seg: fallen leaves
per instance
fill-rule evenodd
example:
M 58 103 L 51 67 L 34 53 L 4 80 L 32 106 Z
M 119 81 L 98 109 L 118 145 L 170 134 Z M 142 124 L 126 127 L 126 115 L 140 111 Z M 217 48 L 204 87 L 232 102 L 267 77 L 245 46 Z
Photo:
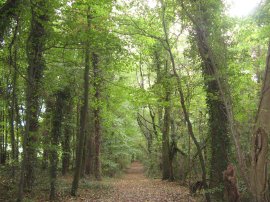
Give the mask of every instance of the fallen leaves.
M 79 194 L 85 197 L 80 197 L 73 201 L 105 202 L 175 202 L 182 202 L 195 202 L 195 199 L 191 197 L 187 188 L 181 187 L 178 183 L 172 182 L 163 181 L 155 179 L 150 179 L 146 178 L 143 174 L 143 165 L 135 161 L 127 171 L 125 175 L 120 179 L 115 179 L 109 183 L 112 188 L 104 192 L 104 189 L 97 189 L 94 191 L 90 189 L 84 191 Z

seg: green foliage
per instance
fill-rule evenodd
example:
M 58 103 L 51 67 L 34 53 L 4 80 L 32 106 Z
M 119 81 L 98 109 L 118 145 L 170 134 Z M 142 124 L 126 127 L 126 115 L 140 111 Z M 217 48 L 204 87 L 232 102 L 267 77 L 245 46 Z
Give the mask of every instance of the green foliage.
M 197 46 L 197 36 L 188 14 L 207 31 L 209 47 L 214 50 L 213 56 L 222 69 L 219 73 L 221 79 L 228 82 L 228 88 L 231 95 L 234 115 L 241 135 L 240 142 L 245 151 L 249 151 L 254 118 L 256 116 L 260 90 L 262 85 L 269 34 L 269 0 L 265 1 L 253 16 L 242 19 L 236 19 L 226 16 L 224 1 L 211 0 L 193 1 L 186 0 L 182 1 L 186 7 L 181 6 L 178 1 L 166 0 L 157 2 L 151 6 L 148 1 L 131 0 L 127 1 L 97 0 L 60 0 L 48 0 L 45 9 L 49 19 L 45 26 L 47 31 L 45 39 L 44 58 L 46 65 L 42 79 L 40 94 L 37 100 L 40 107 L 37 140 L 34 146 L 37 151 L 39 165 L 48 161 L 47 151 L 58 150 L 60 160 L 64 153 L 61 142 L 53 147 L 49 144 L 52 125 L 52 110 L 55 106 L 55 93 L 69 88 L 70 94 L 66 106 L 71 106 L 71 115 L 63 121 L 63 125 L 70 129 L 70 146 L 71 164 L 74 163 L 80 125 L 80 114 L 83 92 L 86 44 L 90 43 L 90 52 L 99 55 L 98 67 L 99 71 L 98 78 L 94 78 L 93 63 L 90 68 L 89 110 L 87 138 L 93 136 L 93 110 L 100 109 L 101 123 L 101 166 L 103 176 L 115 176 L 128 166 L 132 160 L 141 160 L 145 166 L 146 174 L 151 177 L 160 177 L 162 164 L 162 135 L 164 128 L 164 109 L 169 106 L 175 131 L 169 133 L 169 144 L 174 143 L 178 150 L 173 158 L 173 168 L 176 178 L 185 181 L 190 174 L 195 178 L 201 175 L 197 157 L 197 149 L 191 142 L 179 99 L 178 84 L 172 68 L 171 57 L 173 57 L 183 90 L 188 113 L 196 138 L 201 147 L 205 146 L 204 153 L 209 173 L 210 144 L 209 135 L 209 113 L 207 105 L 207 99 L 217 100 L 221 98 L 217 94 L 206 93 L 205 82 L 215 78 L 203 76 L 201 59 Z M 31 29 L 31 18 L 30 1 L 26 1 L 16 11 L 17 20 L 13 19 L 8 23 L 9 27 L 0 47 L 0 145 L 9 155 L 12 149 L 11 126 L 11 109 L 16 108 L 13 123 L 15 127 L 15 140 L 18 158 L 14 159 L 9 158 L 8 163 L 11 167 L 19 165 L 22 159 L 22 148 L 27 116 L 25 115 L 27 97 L 25 89 L 28 83 L 28 63 L 26 45 L 29 41 L 28 36 Z M 85 183 L 82 188 L 97 189 L 108 189 L 96 183 Z M 100 99 L 95 99 L 96 83 L 100 84 Z M 235 161 L 235 152 L 232 145 L 230 161 Z M 15 106 L 10 106 L 15 92 Z M 240 183 L 240 190 L 244 192 L 246 188 Z M 66 130 L 61 129 L 61 141 Z M 90 16 L 90 26 L 87 25 L 87 16 Z M 0 8 L 6 2 L 0 0 Z M 213 193 L 221 189 L 208 190 Z M 189 163 L 194 166 L 189 170 Z M 170 99 L 166 100 L 168 91 Z M 14 75 L 18 79 L 14 83 Z

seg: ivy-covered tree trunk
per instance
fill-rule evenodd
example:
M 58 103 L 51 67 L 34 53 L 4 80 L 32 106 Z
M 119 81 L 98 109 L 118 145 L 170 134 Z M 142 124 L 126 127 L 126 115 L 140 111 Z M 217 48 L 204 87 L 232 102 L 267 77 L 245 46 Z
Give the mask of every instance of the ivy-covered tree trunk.
M 71 139 L 73 131 L 72 123 L 73 101 L 71 95 L 71 89 L 70 88 L 66 88 L 65 91 L 67 98 L 66 102 L 67 102 L 65 106 L 66 106 L 64 110 L 64 119 L 63 128 L 62 147 L 62 175 L 66 175 L 69 169 L 71 158 Z
M 56 182 L 57 176 L 58 156 L 58 151 L 59 141 L 61 137 L 62 124 L 63 118 L 63 109 L 67 107 L 65 105 L 67 94 L 63 91 L 59 91 L 56 95 L 56 100 L 53 113 L 52 122 L 51 140 L 50 157 L 51 169 L 50 167 L 51 175 L 51 179 L 50 186 L 51 184 L 50 191 L 50 200 L 54 200 L 56 197 Z
M 201 167 L 202 173 L 202 183 L 205 190 L 207 190 L 208 186 L 206 180 L 207 179 L 206 166 L 205 161 L 203 157 L 203 153 L 198 141 L 197 140 L 194 132 L 192 123 L 190 117 L 189 112 L 186 105 L 186 99 L 184 95 L 184 92 L 182 87 L 181 78 L 178 74 L 176 67 L 175 59 L 172 50 L 169 38 L 167 24 L 165 16 L 166 11 L 166 7 L 167 5 L 162 1 L 161 0 L 162 6 L 162 12 L 161 14 L 163 31 L 165 39 L 164 42 L 165 42 L 164 47 L 167 51 L 169 55 L 172 68 L 173 74 L 177 82 L 177 88 L 179 95 L 180 104 L 183 112 L 185 121 L 187 125 L 187 129 L 189 134 L 195 145 L 198 152 L 199 159 Z M 210 202 L 211 200 L 210 196 L 208 192 L 205 192 L 205 197 L 207 202 Z
M 270 42 L 269 42 L 267 55 L 265 75 L 261 91 L 261 97 L 258 109 L 254 130 L 252 142 L 252 154 L 251 177 L 251 190 L 253 197 L 252 201 L 257 202 L 266 202 L 270 201 L 269 197 L 268 182 L 268 173 L 267 169 L 268 153 L 268 139 L 270 128 L 270 68 Z
M 194 6 L 197 6 L 197 11 L 200 11 L 192 14 L 182 2 L 180 2 L 183 10 L 188 17 L 191 21 L 193 23 L 197 39 L 198 46 L 202 60 L 206 63 L 211 65 L 210 71 L 217 83 L 219 91 L 219 95 L 225 107 L 227 119 L 228 127 L 231 133 L 234 142 L 237 160 L 238 160 L 240 173 L 244 180 L 246 185 L 249 187 L 250 183 L 247 170 L 247 166 L 243 156 L 242 148 L 240 142 L 240 135 L 237 127 L 236 127 L 231 97 L 229 90 L 228 84 L 226 79 L 222 73 L 220 66 L 226 64 L 224 57 L 225 52 L 220 50 L 224 50 L 224 43 L 221 37 L 221 27 L 217 26 L 216 23 L 219 22 L 219 19 L 214 19 L 218 21 L 212 22 L 211 23 L 206 20 L 214 20 L 210 17 L 205 15 L 207 9 L 206 5 L 201 2 L 197 2 L 198 6 L 194 1 Z M 222 2 L 218 0 L 216 6 L 219 13 L 217 16 L 221 16 L 220 10 L 222 10 Z M 213 38 L 214 34 L 220 39 L 212 44 L 211 45 L 210 34 Z M 216 28 L 214 29 L 215 33 L 212 33 L 214 28 L 211 28 L 212 32 L 206 29 L 208 24 L 213 24 Z M 216 50 L 214 49 L 214 45 L 219 45 Z M 219 57 L 224 56 L 221 58 Z
M 220 95 L 219 90 L 218 84 L 215 78 L 213 67 L 211 63 L 208 59 L 204 57 L 205 54 L 202 45 L 202 37 L 199 35 L 201 34 L 198 30 L 197 35 L 197 41 L 199 49 L 203 62 L 203 73 L 206 90 L 207 96 L 207 100 L 209 119 L 209 130 L 211 138 L 211 152 L 210 183 L 210 188 L 217 189 L 213 194 L 215 200 L 222 200 L 224 195 L 223 183 L 223 176 L 222 172 L 227 169 L 226 168 L 228 164 L 229 141 L 228 132 L 228 122 L 226 110 L 225 105 Z
M 29 36 L 26 49 L 28 61 L 27 77 L 26 92 L 26 127 L 23 146 L 23 160 L 22 165 L 20 185 L 19 192 L 18 201 L 22 201 L 22 195 L 24 188 L 24 184 L 28 190 L 32 190 L 36 176 L 35 169 L 37 165 L 36 161 L 37 159 L 37 146 L 39 138 L 38 135 L 38 116 L 40 104 L 40 98 L 41 82 L 45 65 L 44 54 L 46 35 L 45 25 L 48 20 L 48 12 L 47 8 L 46 1 L 42 0 L 31 1 L 31 24 Z
M 229 142 L 226 111 L 225 107 L 218 95 L 218 87 L 215 80 L 208 80 L 210 77 L 206 78 L 207 92 L 207 100 L 209 119 L 209 130 L 211 138 L 211 146 L 210 183 L 210 188 L 217 190 L 212 194 L 216 200 L 222 200 L 224 195 L 223 182 L 223 176 L 222 172 L 227 169 L 226 168 L 228 164 L 228 158 Z
M 79 180 L 81 175 L 82 165 L 83 151 L 84 147 L 84 143 L 87 127 L 86 129 L 87 123 L 86 124 L 87 119 L 88 109 L 89 88 L 89 82 L 90 62 L 90 44 L 89 39 L 87 39 L 85 45 L 85 60 L 84 81 L 84 93 L 82 103 L 83 103 L 83 107 L 81 111 L 81 119 L 80 123 L 81 123 L 78 137 L 76 153 L 76 158 L 74 176 L 72 184 L 71 193 L 72 196 L 76 196 L 76 193 L 78 188 Z M 86 31 L 88 32 L 90 28 L 90 24 L 91 18 L 90 14 L 87 14 L 87 29 Z
M 221 90 L 215 72 L 220 71 L 226 66 L 226 48 L 219 30 L 220 29 L 215 21 L 216 19 L 212 18 L 210 12 L 220 12 L 219 9 L 215 11 L 208 11 L 207 4 L 200 2 L 193 2 L 194 11 L 189 14 L 182 3 L 182 6 L 193 24 L 195 32 L 195 40 L 197 44 L 199 52 L 203 62 L 202 66 L 205 86 L 207 95 L 207 100 L 209 119 L 209 130 L 211 138 L 211 156 L 210 179 L 210 187 L 216 190 L 213 194 L 213 200 L 223 200 L 224 192 L 223 185 L 223 177 L 222 172 L 227 169 L 228 161 L 229 144 L 228 129 L 228 117 L 225 100 L 221 95 Z M 211 46 L 205 43 L 209 42 L 209 35 L 215 36 L 220 40 L 216 42 Z M 213 52 L 219 57 L 218 61 L 209 59 L 209 49 L 213 54 Z M 221 2 L 217 1 L 214 5 L 218 8 L 222 6 Z M 214 33 L 209 26 L 210 24 L 216 28 Z M 219 53 L 223 50 L 222 54 Z
M 94 71 L 94 82 L 95 96 L 94 94 L 96 104 L 94 110 L 94 122 L 95 150 L 95 158 L 94 169 L 95 177 L 97 180 L 101 180 L 101 169 L 100 154 L 101 134 L 101 129 L 100 110 L 100 98 L 101 100 L 100 93 L 100 87 L 101 77 L 100 79 L 101 71 L 99 67 L 98 68 L 99 59 L 98 55 L 95 53 L 94 52 L 92 56 L 92 60 Z

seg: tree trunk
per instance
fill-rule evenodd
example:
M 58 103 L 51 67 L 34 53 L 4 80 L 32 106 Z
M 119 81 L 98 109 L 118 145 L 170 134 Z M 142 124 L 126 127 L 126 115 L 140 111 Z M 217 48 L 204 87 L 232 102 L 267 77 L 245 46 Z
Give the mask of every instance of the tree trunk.
M 71 145 L 72 129 L 73 127 L 71 126 L 72 120 L 73 102 L 72 98 L 70 94 L 71 89 L 69 88 L 65 89 L 65 91 L 67 95 L 67 102 L 68 102 L 65 109 L 64 110 L 64 124 L 63 129 L 64 127 L 62 142 L 62 174 L 63 176 L 66 175 L 69 169 L 71 157 Z
M 209 130 L 211 138 L 211 157 L 210 180 L 210 187 L 214 189 L 215 187 L 218 190 L 213 193 L 215 200 L 222 200 L 224 193 L 224 189 L 222 189 L 223 179 L 222 173 L 226 168 L 228 164 L 229 140 L 227 126 L 227 119 L 225 107 L 223 103 L 218 97 L 218 87 L 215 80 L 207 81 L 207 101 L 209 117 Z
M 9 112 L 10 130 L 11 147 L 12 167 L 12 176 L 15 176 L 15 166 L 14 166 L 16 159 L 17 161 L 16 155 L 17 151 L 15 135 L 15 117 L 16 113 L 15 108 L 17 97 L 17 80 L 18 76 L 17 69 L 17 47 L 16 42 L 18 31 L 19 23 L 17 17 L 16 22 L 16 24 L 12 40 L 9 46 L 9 63 L 11 70 L 13 67 L 13 73 L 12 82 L 11 86 L 12 86 L 10 108 Z M 14 50 L 13 52 L 13 48 L 14 46 Z
M 183 10 L 193 24 L 196 32 L 197 37 L 199 37 L 198 42 L 201 44 L 198 44 L 200 51 L 201 58 L 212 66 L 212 74 L 218 84 L 219 94 L 225 107 L 228 123 L 229 128 L 232 135 L 236 152 L 237 159 L 239 164 L 240 173 L 244 180 L 248 188 L 250 184 L 250 181 L 248 177 L 247 166 L 243 156 L 242 150 L 240 142 L 240 137 L 238 129 L 236 127 L 231 98 L 230 94 L 228 90 L 228 84 L 225 79 L 221 77 L 221 73 L 217 66 L 218 62 L 215 58 L 212 49 L 209 44 L 208 39 L 206 35 L 206 31 L 202 25 L 196 21 L 194 17 L 188 11 L 184 4 L 179 0 L 181 6 L 182 6 Z
M 4 165 L 6 162 L 7 157 L 6 146 L 6 142 L 5 138 L 6 130 L 5 123 L 6 125 L 5 106 L 5 102 L 2 103 L 3 107 L 1 111 L 0 116 L 1 118 L 0 119 L 2 124 L 1 125 L 0 142 L 0 165 Z
M 193 126 L 190 119 L 188 109 L 187 111 L 186 103 L 182 87 L 181 80 L 177 72 L 173 53 L 171 47 L 167 30 L 167 26 L 165 18 L 166 4 L 165 6 L 162 2 L 162 21 L 163 29 L 165 40 L 166 45 L 164 45 L 166 50 L 167 50 L 171 61 L 173 73 L 175 78 L 176 78 L 177 84 L 177 89 L 179 93 L 180 103 L 184 114 L 184 118 L 187 125 L 188 133 L 193 141 L 197 149 L 202 172 L 202 180 L 204 189 L 207 190 L 208 186 L 206 180 L 207 172 L 206 174 L 206 170 L 205 159 L 204 161 L 202 150 L 197 140 L 193 130 Z M 208 192 L 205 192 L 205 196 L 207 201 L 208 202 L 212 201 Z
M 225 55 L 226 49 L 222 46 L 224 46 L 222 36 L 218 36 L 219 30 L 216 30 L 216 34 L 219 40 L 215 45 L 215 46 L 219 45 L 220 51 L 224 50 L 222 54 L 219 54 L 219 62 L 214 61 L 205 56 L 209 55 L 208 54 L 207 49 L 214 48 L 214 47 L 205 47 L 204 41 L 208 39 L 209 33 L 209 27 L 211 21 L 215 25 L 214 19 L 210 17 L 211 15 L 210 11 L 207 10 L 207 5 L 199 2 L 193 2 L 194 6 L 201 6 L 198 12 L 194 13 L 194 21 L 192 17 L 190 20 L 194 23 L 195 36 L 199 52 L 203 62 L 202 66 L 205 86 L 207 95 L 207 100 L 209 119 L 209 130 L 211 137 L 211 157 L 210 180 L 210 188 L 216 188 L 221 191 L 215 191 L 213 194 L 216 200 L 222 200 L 223 196 L 223 191 L 222 187 L 223 181 L 222 171 L 226 170 L 228 162 L 229 143 L 228 130 L 228 114 L 226 110 L 225 104 L 225 100 L 221 96 L 219 87 L 214 68 L 218 68 L 219 72 L 226 64 L 226 60 Z M 200 28 L 196 27 L 198 25 L 194 22 L 195 18 L 200 26 Z M 215 4 L 218 6 L 222 3 L 218 2 Z M 189 18 L 192 15 L 188 15 Z M 216 49 L 215 53 L 218 51 Z
M 203 66 L 203 73 L 204 79 L 207 95 L 207 100 L 209 119 L 209 130 L 211 138 L 211 157 L 210 180 L 210 187 L 214 189 L 215 187 L 218 190 L 213 193 L 215 200 L 222 200 L 224 193 L 224 189 L 221 188 L 223 183 L 223 177 L 222 173 L 226 168 L 228 164 L 229 141 L 228 132 L 228 122 L 226 108 L 221 96 L 220 95 L 217 81 L 214 74 L 213 65 L 204 57 L 204 53 L 201 44 L 202 37 L 198 36 L 197 38 L 198 47 L 204 63 Z M 198 35 L 201 33 L 197 32 Z
M 59 142 L 61 135 L 62 124 L 63 116 L 63 110 L 66 106 L 65 105 L 66 97 L 67 97 L 64 91 L 61 91 L 56 94 L 56 99 L 52 120 L 51 142 L 50 156 L 51 170 L 50 168 L 51 174 L 51 179 L 50 186 L 51 184 L 50 191 L 50 200 L 54 200 L 56 197 L 56 185 L 57 175 L 58 155 L 58 148 Z
M 165 98 L 166 104 L 167 106 L 165 107 L 164 114 L 163 128 L 162 135 L 162 178 L 163 180 L 167 180 L 170 179 L 171 175 L 169 174 L 171 174 L 170 165 L 171 167 L 169 155 L 170 151 L 169 134 L 170 136 L 170 107 L 170 93 L 169 89 L 166 89 L 166 94 Z
M 22 196 L 24 185 L 31 192 L 35 179 L 35 171 L 37 156 L 36 145 L 38 142 L 38 114 L 40 105 L 39 101 L 40 95 L 41 82 L 45 65 L 45 61 L 43 56 L 44 52 L 46 37 L 45 25 L 48 20 L 48 15 L 47 6 L 45 1 L 35 0 L 37 1 L 31 1 L 31 12 L 32 16 L 31 21 L 31 26 L 26 50 L 28 59 L 27 81 L 26 90 L 26 125 L 25 136 L 23 142 L 23 160 L 22 164 L 20 184 L 19 188 L 18 201 L 22 201 Z
M 263 84 L 261 91 L 261 97 L 258 109 L 254 130 L 252 142 L 252 150 L 251 185 L 251 190 L 253 197 L 253 202 L 265 202 L 270 201 L 269 198 L 268 182 L 267 165 L 268 143 L 268 139 L 270 128 L 270 104 L 269 106 L 270 100 L 270 43 L 269 41 L 268 50 L 266 63 L 266 67 Z
M 90 61 L 90 43 L 88 39 L 87 40 L 85 44 L 85 61 L 84 82 L 84 94 L 82 102 L 83 104 L 83 109 L 81 112 L 81 120 L 80 133 L 77 146 L 76 164 L 73 181 L 71 191 L 71 195 L 76 197 L 76 193 L 78 188 L 79 180 L 81 175 L 81 171 L 83 152 L 84 144 L 86 129 L 87 123 L 86 123 L 88 111 L 88 107 L 89 87 L 89 81 Z M 89 14 L 87 14 L 87 32 L 89 28 L 90 30 L 90 24 L 91 18 Z
M 42 142 L 43 150 L 42 165 L 42 169 L 47 169 L 49 165 L 49 154 L 50 148 L 49 150 L 48 145 L 50 145 L 50 133 L 52 126 L 52 120 L 53 108 L 55 103 L 53 102 L 52 97 L 48 97 L 45 102 L 46 109 L 45 114 L 44 121 L 44 125 L 46 126 L 42 132 Z
M 94 169 L 95 177 L 97 180 L 101 180 L 101 169 L 100 154 L 100 150 L 101 132 L 100 111 L 100 79 L 101 81 L 100 75 L 101 75 L 100 71 L 101 71 L 99 67 L 98 69 L 98 63 L 99 63 L 98 59 L 99 59 L 97 54 L 93 53 L 92 57 L 92 61 L 94 70 L 94 80 L 95 98 L 96 106 L 94 110 L 94 122 L 95 150 L 95 160 Z
M 89 117 L 89 123 L 88 127 L 89 135 L 87 145 L 87 151 L 86 162 L 85 173 L 88 175 L 94 175 L 94 158 L 95 154 L 94 135 L 94 121 L 92 121 L 93 119 L 93 111 L 92 113 L 90 108 Z

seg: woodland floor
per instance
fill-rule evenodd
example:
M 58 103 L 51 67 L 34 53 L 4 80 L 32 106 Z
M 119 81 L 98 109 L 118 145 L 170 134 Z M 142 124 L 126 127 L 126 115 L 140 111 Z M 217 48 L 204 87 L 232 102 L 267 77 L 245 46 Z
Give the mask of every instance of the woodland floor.
M 131 165 L 120 178 L 108 178 L 98 182 L 87 179 L 82 179 L 80 185 L 77 197 L 71 197 L 69 193 L 72 180 L 72 176 L 66 177 L 62 177 L 58 179 L 58 201 L 65 202 L 71 201 L 78 202 L 76 201 L 97 202 L 175 202 L 192 202 L 199 201 L 190 196 L 188 188 L 179 185 L 179 183 L 173 182 L 163 181 L 159 179 L 150 179 L 144 176 L 143 165 L 138 162 L 133 162 Z M 41 186 L 35 189 L 31 195 L 26 195 L 26 202 L 43 202 L 48 201 L 49 183 L 44 181 L 40 176 L 41 180 L 38 184 L 44 184 Z M 0 201 L 15 201 L 15 193 L 10 192 L 10 194 L 5 196 L 1 194 L 1 182 L 0 185 Z M 4 193 L 8 194 L 7 189 Z
M 108 182 L 109 187 L 111 187 L 107 191 L 103 190 L 105 192 L 95 192 L 84 190 L 83 192 L 81 189 L 80 197 L 76 199 L 70 199 L 70 201 L 109 202 L 175 202 L 173 201 L 182 202 L 193 202 L 196 200 L 191 197 L 187 188 L 183 187 L 176 183 L 172 182 L 161 181 L 160 179 L 150 179 L 145 177 L 143 172 L 143 168 L 142 164 L 138 162 L 135 162 L 131 164 L 130 168 L 126 170 L 124 175 L 120 178 Z

